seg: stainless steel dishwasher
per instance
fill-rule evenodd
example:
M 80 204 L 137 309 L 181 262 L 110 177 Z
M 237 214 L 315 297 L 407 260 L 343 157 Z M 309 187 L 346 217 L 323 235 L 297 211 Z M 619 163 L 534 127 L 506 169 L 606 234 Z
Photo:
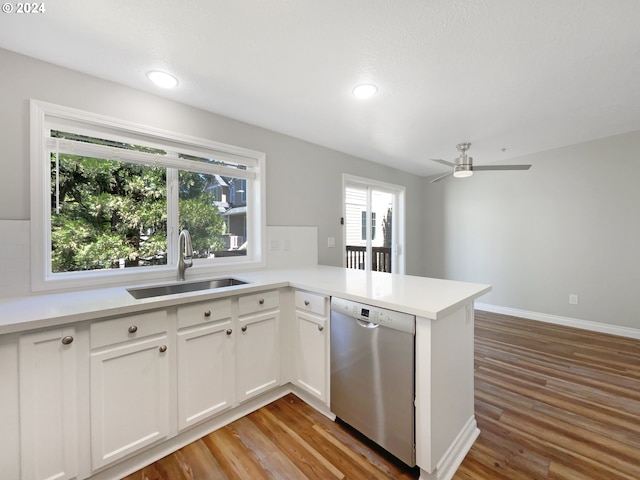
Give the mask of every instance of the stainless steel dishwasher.
M 333 297 L 331 301 L 330 334 L 330 409 L 337 417 L 357 430 L 408 465 L 415 466 L 415 388 L 414 384 L 415 358 L 415 316 Z

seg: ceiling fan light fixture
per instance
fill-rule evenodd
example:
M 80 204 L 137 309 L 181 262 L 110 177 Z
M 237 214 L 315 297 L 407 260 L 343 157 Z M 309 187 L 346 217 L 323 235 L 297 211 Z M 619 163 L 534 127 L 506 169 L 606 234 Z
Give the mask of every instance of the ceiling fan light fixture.
M 451 175 L 458 178 L 462 178 L 471 176 L 475 170 L 483 171 L 500 170 L 527 170 L 532 166 L 523 164 L 515 165 L 484 165 L 473 167 L 473 158 L 465 153 L 469 150 L 471 143 L 468 142 L 459 144 L 456 146 L 460 154 L 458 158 L 456 158 L 454 163 L 440 159 L 433 159 L 431 160 L 452 168 L 450 172 L 432 179 L 429 183 L 433 183 L 441 180 Z
M 154 84 L 162 88 L 167 88 L 167 89 L 176 87 L 178 84 L 178 80 L 173 76 L 165 72 L 159 71 L 149 71 L 146 75 Z
M 457 178 L 463 178 L 472 176 L 473 174 L 472 166 L 470 165 L 455 165 L 454 169 L 453 176 Z

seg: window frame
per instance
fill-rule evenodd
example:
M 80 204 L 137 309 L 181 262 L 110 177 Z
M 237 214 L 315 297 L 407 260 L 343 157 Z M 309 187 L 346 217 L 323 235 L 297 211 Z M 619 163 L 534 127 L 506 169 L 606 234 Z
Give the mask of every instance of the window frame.
M 158 157 L 152 164 L 167 167 L 167 265 L 118 269 L 106 269 L 52 273 L 51 268 L 51 202 L 50 198 L 51 178 L 50 158 L 51 140 L 48 134 L 51 128 L 68 130 L 97 137 L 108 134 L 129 143 L 141 142 L 145 144 L 205 158 L 214 158 L 248 166 L 246 170 L 238 170 L 251 186 L 247 199 L 247 236 L 250 241 L 246 256 L 236 256 L 211 259 L 195 259 L 193 267 L 188 270 L 188 277 L 195 278 L 220 274 L 224 272 L 259 268 L 266 264 L 266 196 L 265 181 L 266 153 L 169 131 L 149 126 L 32 99 L 30 103 L 30 146 L 31 250 L 31 287 L 34 292 L 85 288 L 176 280 L 178 243 L 177 219 L 178 211 L 178 170 L 195 170 L 187 166 L 197 165 L 197 171 L 207 173 L 226 168 L 203 162 L 201 166 L 197 161 L 177 158 Z M 116 157 L 106 159 L 128 161 L 118 158 L 115 147 L 106 147 L 114 152 Z

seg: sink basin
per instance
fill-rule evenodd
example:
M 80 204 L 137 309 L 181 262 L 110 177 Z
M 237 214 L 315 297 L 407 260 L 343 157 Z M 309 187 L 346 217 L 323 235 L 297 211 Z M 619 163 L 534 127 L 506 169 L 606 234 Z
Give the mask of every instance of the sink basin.
M 232 278 L 222 278 L 210 280 L 189 282 L 180 282 L 149 287 L 131 288 L 126 290 L 135 298 L 140 299 L 182 293 L 213 289 L 246 284 L 246 282 Z

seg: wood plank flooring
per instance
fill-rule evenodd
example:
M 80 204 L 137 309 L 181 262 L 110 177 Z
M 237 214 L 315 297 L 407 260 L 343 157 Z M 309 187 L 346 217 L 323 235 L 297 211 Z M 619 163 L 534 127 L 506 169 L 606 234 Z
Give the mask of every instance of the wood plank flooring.
M 476 311 L 475 348 L 475 412 L 481 434 L 458 471 L 455 480 L 582 479 L 605 480 L 640 480 L 640 341 L 547 324 L 506 316 Z
M 640 341 L 540 323 L 513 317 L 477 311 L 475 351 L 475 410 L 481 434 L 455 475 L 454 480 L 601 480 L 640 480 Z M 129 476 L 126 480 L 289 479 L 418 479 L 419 472 L 396 461 L 346 426 L 330 421 L 293 395 L 289 395 L 201 439 Z
M 419 471 L 408 467 L 387 454 L 345 425 L 331 421 L 294 395 L 290 394 L 228 425 L 127 477 L 127 480 L 220 480 L 350 479 L 357 480 L 382 479 L 418 479 Z

